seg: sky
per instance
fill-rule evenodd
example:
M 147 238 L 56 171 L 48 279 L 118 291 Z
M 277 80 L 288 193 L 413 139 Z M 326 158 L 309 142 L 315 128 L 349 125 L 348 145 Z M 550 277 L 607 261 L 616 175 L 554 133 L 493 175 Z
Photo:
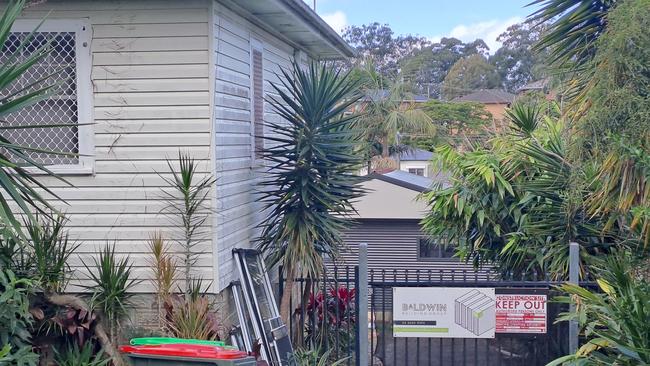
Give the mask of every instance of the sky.
M 340 33 L 343 28 L 350 25 L 359 25 L 377 22 L 390 25 L 396 35 L 403 34 L 411 34 L 423 36 L 435 41 L 445 36 L 451 36 L 466 41 L 471 41 L 477 38 L 482 38 L 490 48 L 491 53 L 495 52 L 499 45 L 496 38 L 511 25 L 522 21 L 533 9 L 525 6 L 531 0 L 500 0 L 496 1 L 478 0 L 316 0 L 316 11 L 333 28 Z M 304 0 L 308 5 L 313 6 L 313 0 Z

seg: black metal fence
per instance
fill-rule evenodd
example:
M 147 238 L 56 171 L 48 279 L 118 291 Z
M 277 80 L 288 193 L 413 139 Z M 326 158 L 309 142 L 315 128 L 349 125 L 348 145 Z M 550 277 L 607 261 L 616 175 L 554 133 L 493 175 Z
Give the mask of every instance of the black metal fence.
M 543 279 L 535 280 L 513 279 L 506 280 L 481 272 L 462 270 L 369 270 L 369 314 L 359 314 L 355 290 L 358 286 L 359 277 L 357 267 L 346 267 L 327 270 L 322 278 L 314 280 L 296 278 L 292 300 L 293 315 L 289 325 L 291 337 L 295 345 L 324 352 L 329 351 L 331 361 L 347 357 L 347 365 L 355 364 L 358 347 L 358 318 L 368 316 L 370 361 L 372 365 L 400 366 L 405 365 L 514 365 L 530 366 L 543 365 L 556 358 L 568 354 L 568 325 L 564 323 L 555 324 L 554 320 L 559 313 L 568 310 L 564 305 L 552 302 L 547 303 L 547 334 L 519 334 L 497 333 L 494 338 L 487 339 L 469 338 L 399 338 L 393 336 L 392 324 L 393 306 L 392 296 L 394 287 L 483 287 L 494 288 L 497 294 L 514 289 L 547 292 L 549 301 L 558 294 L 553 287 L 559 283 Z M 280 293 L 284 280 L 280 279 Z M 587 287 L 593 284 L 583 283 Z
M 354 364 L 355 355 L 358 348 L 358 329 L 357 325 L 358 313 L 358 298 L 355 294 L 359 279 L 357 267 L 348 266 L 343 268 L 326 269 L 321 277 L 317 279 L 296 278 L 294 284 L 290 305 L 292 312 L 288 327 L 295 348 L 318 350 L 322 354 L 328 353 L 330 361 L 345 359 L 348 366 Z M 280 276 L 279 299 L 284 294 L 284 279 Z

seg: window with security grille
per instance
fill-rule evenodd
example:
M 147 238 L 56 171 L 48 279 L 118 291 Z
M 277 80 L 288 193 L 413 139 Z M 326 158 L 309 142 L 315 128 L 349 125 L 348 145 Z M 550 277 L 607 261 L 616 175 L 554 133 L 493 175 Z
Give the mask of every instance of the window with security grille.
M 32 21 L 17 22 L 2 48 L 0 61 L 4 62 L 11 57 L 16 57 L 18 62 L 25 60 L 45 46 L 50 47 L 50 52 L 29 69 L 14 83 L 1 92 L 3 97 L 26 87 L 28 92 L 49 85 L 53 86 L 46 99 L 6 116 L 4 123 L 11 126 L 69 124 L 73 126 L 5 130 L 4 135 L 15 144 L 27 146 L 44 151 L 25 151 L 30 158 L 44 165 L 51 166 L 80 166 L 86 159 L 78 155 L 63 155 L 44 152 L 48 151 L 81 154 L 93 154 L 88 148 L 90 141 L 80 141 L 88 137 L 88 132 L 82 124 L 89 124 L 90 120 L 89 95 L 80 96 L 82 92 L 89 94 L 85 85 L 80 85 L 80 80 L 90 81 L 89 43 L 79 34 L 87 31 L 86 26 L 74 22 L 56 21 L 45 22 L 31 38 L 27 36 L 37 26 Z M 79 68 L 79 61 L 89 63 Z M 79 75 L 80 70 L 85 73 L 87 75 Z M 79 51 L 84 50 L 81 56 Z M 84 44 L 80 45 L 80 39 Z

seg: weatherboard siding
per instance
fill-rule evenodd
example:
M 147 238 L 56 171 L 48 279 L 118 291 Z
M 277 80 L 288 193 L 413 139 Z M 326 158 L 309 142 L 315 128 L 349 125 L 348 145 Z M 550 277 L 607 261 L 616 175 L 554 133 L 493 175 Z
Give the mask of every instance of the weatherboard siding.
M 158 173 L 169 178 L 166 158 L 175 158 L 180 150 L 189 152 L 198 162 L 200 175 L 211 172 L 210 48 L 208 0 L 113 1 L 67 1 L 49 0 L 31 7 L 24 12 L 24 18 L 86 19 L 93 27 L 91 40 L 95 159 L 95 175 L 66 176 L 73 187 L 44 176 L 43 181 L 65 200 L 68 204 L 56 204 L 68 215 L 70 235 L 80 246 L 70 263 L 80 279 L 85 275 L 82 261 L 89 262 L 91 253 L 107 243 L 115 243 L 117 250 L 133 260 L 137 278 L 150 279 L 149 253 L 146 241 L 154 231 L 161 231 L 165 237 L 173 238 L 178 232 L 166 217 L 159 213 L 165 204 L 160 200 L 162 188 L 167 186 Z M 201 255 L 194 267 L 195 272 L 209 282 L 213 280 L 214 266 L 212 237 L 208 235 L 196 248 L 206 253 Z M 135 290 L 144 292 L 152 291 L 149 281 L 143 281 Z M 218 148 L 227 149 L 233 147 L 225 142 Z M 205 229 L 209 233 L 211 229 L 209 219 Z
M 263 173 L 264 169 L 259 161 L 254 161 L 253 152 L 253 135 L 251 109 L 251 42 L 260 42 L 263 49 L 263 68 L 264 90 L 266 96 L 274 95 L 271 83 L 279 83 L 277 75 L 281 73 L 281 69 L 290 69 L 291 61 L 294 55 L 294 48 L 264 31 L 216 0 L 213 4 L 213 37 L 215 86 L 214 107 L 215 170 L 217 175 L 215 228 L 217 284 L 219 289 L 225 288 L 237 275 L 232 256 L 232 249 L 238 247 L 251 247 L 257 232 L 257 226 L 262 218 L 262 207 L 255 187 Z M 264 108 L 264 120 L 268 122 L 280 120 L 266 102 Z

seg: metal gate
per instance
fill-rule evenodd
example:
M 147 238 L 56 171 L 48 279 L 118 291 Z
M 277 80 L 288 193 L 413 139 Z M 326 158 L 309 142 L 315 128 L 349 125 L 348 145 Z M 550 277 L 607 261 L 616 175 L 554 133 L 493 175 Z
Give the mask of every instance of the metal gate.
M 360 340 L 357 320 L 367 315 L 369 329 L 368 334 L 369 364 L 390 366 L 417 365 L 482 365 L 522 365 L 531 366 L 544 365 L 555 358 L 568 354 L 568 325 L 564 323 L 554 324 L 558 314 L 569 309 L 565 306 L 551 301 L 558 294 L 553 287 L 560 283 L 543 279 L 504 279 L 491 276 L 486 272 L 476 272 L 469 270 L 421 270 L 407 269 L 390 271 L 373 269 L 368 270 L 368 314 L 358 314 L 358 303 L 351 305 L 350 299 L 358 285 L 358 267 L 329 268 L 320 279 L 308 279 L 298 278 L 293 300 L 294 316 L 289 327 L 293 344 L 307 348 L 319 348 L 322 353 L 330 350 L 330 359 L 334 360 L 347 357 L 347 365 L 356 365 Z M 394 287 L 481 287 L 494 288 L 497 294 L 515 290 L 523 291 L 538 290 L 548 291 L 547 318 L 547 334 L 517 334 L 497 333 L 494 338 L 487 339 L 467 338 L 401 338 L 393 336 L 392 325 L 393 304 L 392 295 Z M 311 287 L 310 296 L 305 296 L 305 286 Z M 582 283 L 582 285 L 591 287 L 592 283 Z M 280 292 L 284 282 L 280 279 Z M 319 334 L 320 338 L 313 336 Z
M 507 280 L 492 278 L 484 273 L 462 270 L 457 271 L 413 270 L 404 270 L 383 271 L 369 270 L 369 276 L 371 325 L 370 332 L 370 347 L 373 363 L 379 365 L 477 365 L 525 365 L 530 366 L 543 365 L 556 358 L 568 354 L 568 327 L 565 323 L 554 324 L 554 320 L 560 312 L 568 310 L 559 304 L 547 303 L 547 334 L 517 334 L 497 333 L 494 338 L 487 339 L 469 338 L 398 338 L 393 336 L 392 327 L 393 302 L 392 296 L 394 287 L 483 287 L 494 288 L 497 294 L 506 292 L 513 289 L 524 290 L 547 290 L 549 300 L 556 295 L 553 289 L 554 282 L 543 280 Z

